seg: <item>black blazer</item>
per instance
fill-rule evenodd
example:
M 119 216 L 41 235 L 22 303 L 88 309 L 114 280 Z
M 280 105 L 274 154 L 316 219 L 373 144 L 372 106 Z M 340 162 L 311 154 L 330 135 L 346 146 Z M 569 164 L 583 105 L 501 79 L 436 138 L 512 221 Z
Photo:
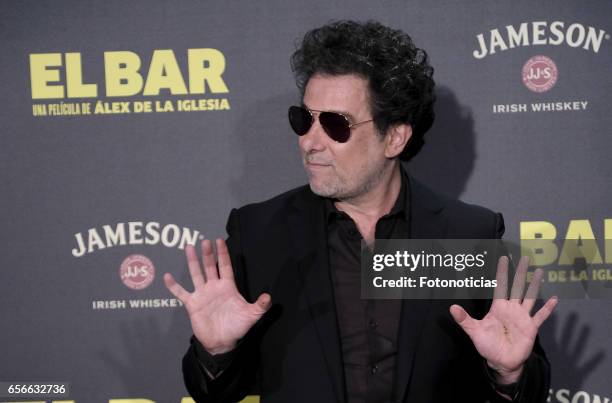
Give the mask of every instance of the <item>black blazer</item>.
M 197 402 L 237 402 L 254 390 L 261 393 L 261 402 L 300 403 L 346 402 L 345 387 L 338 325 L 328 261 L 326 229 L 323 198 L 312 193 L 308 186 L 302 186 L 262 203 L 249 205 L 231 212 L 227 226 L 229 247 L 239 289 L 248 301 L 252 301 L 264 291 L 271 293 L 273 306 L 240 342 L 230 366 L 213 381 L 207 376 L 197 353 L 195 337 L 183 360 L 183 374 L 188 391 Z M 394 392 L 395 402 L 467 402 L 504 401 L 494 392 L 486 370 L 486 365 L 463 330 L 455 324 L 449 312 L 450 305 L 457 302 L 475 317 L 482 318 L 488 309 L 487 301 L 465 300 L 460 301 L 402 300 Z M 409 232 L 413 238 L 500 238 L 504 230 L 503 217 L 483 208 L 453 200 L 435 193 L 409 176 L 408 189 Z M 520 392 L 516 402 L 544 402 L 548 393 L 550 376 L 549 364 L 537 341 L 519 386 Z

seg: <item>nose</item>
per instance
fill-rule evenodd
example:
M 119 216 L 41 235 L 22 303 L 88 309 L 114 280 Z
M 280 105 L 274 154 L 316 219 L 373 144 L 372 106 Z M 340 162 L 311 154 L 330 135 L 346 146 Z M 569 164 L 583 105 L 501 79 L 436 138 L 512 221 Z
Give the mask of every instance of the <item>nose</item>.
M 299 145 L 303 152 L 308 153 L 319 151 L 325 149 L 328 137 L 324 130 L 321 126 L 319 120 L 317 113 L 314 117 L 314 121 L 311 127 L 307 133 L 299 137 Z

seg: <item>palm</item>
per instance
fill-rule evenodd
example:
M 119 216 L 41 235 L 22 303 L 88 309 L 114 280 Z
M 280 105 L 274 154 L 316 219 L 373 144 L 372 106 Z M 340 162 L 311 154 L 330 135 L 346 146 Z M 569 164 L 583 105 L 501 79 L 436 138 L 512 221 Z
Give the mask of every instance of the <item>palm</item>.
M 518 368 L 528 357 L 532 349 L 538 329 L 530 315 L 517 303 L 505 300 L 495 300 L 488 314 L 481 320 L 477 324 L 471 332 L 470 336 L 478 352 L 491 363 L 497 363 L 500 367 L 510 370 Z
M 231 350 L 235 345 L 261 317 L 268 310 L 270 299 L 269 294 L 262 294 L 254 304 L 248 303 L 237 290 L 227 249 L 224 242 L 217 240 L 219 264 L 215 264 L 210 241 L 204 241 L 202 245 L 204 265 L 204 277 L 195 250 L 190 246 L 186 247 L 187 259 L 191 276 L 195 289 L 193 293 L 189 293 L 167 273 L 165 277 L 166 286 L 186 307 L 191 323 L 194 335 L 210 353 L 221 353 Z
M 532 317 L 530 313 L 535 303 L 542 275 L 542 271 L 538 268 L 523 300 L 523 294 L 528 264 L 527 258 L 522 258 L 518 265 L 511 292 L 510 299 L 507 299 L 508 260 L 503 256 L 498 263 L 497 278 L 498 285 L 495 291 L 494 299 L 488 314 L 481 320 L 477 320 L 469 316 L 465 310 L 456 304 L 451 307 L 451 313 L 454 318 L 466 332 L 471 339 L 480 355 L 487 360 L 488 365 L 500 372 L 510 373 L 521 369 L 523 364 L 530 355 L 540 326 L 552 312 L 557 302 L 556 298 L 552 298 Z

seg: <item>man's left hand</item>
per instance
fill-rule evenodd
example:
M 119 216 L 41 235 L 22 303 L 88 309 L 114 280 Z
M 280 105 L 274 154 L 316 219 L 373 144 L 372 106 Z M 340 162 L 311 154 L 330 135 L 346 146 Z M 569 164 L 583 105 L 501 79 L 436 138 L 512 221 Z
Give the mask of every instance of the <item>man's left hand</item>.
M 471 339 L 480 355 L 486 360 L 488 365 L 499 374 L 498 383 L 507 384 L 518 381 L 523 369 L 523 365 L 531 353 L 540 326 L 550 316 L 558 302 L 557 297 L 551 297 L 532 317 L 530 312 L 535 304 L 543 274 L 542 269 L 536 269 L 524 299 L 523 298 L 529 260 L 527 256 L 521 258 L 517 267 L 509 300 L 507 296 L 508 282 L 508 258 L 504 256 L 499 259 L 496 276 L 497 282 L 491 307 L 486 316 L 481 320 L 473 319 L 460 305 L 452 305 L 449 310 L 454 319 L 463 329 Z

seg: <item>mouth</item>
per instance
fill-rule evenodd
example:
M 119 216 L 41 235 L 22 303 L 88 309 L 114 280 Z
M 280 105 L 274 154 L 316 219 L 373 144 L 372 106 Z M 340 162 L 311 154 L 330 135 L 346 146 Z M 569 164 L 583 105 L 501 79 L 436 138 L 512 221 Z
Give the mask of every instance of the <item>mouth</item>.
M 327 169 L 331 167 L 331 164 L 327 164 L 314 162 L 310 162 L 306 161 L 305 164 L 305 168 L 312 173 L 312 172 Z
M 311 167 L 315 168 L 322 167 L 328 167 L 332 165 L 331 163 L 323 161 L 319 161 L 311 159 L 307 157 L 304 160 L 304 165 L 307 167 Z

